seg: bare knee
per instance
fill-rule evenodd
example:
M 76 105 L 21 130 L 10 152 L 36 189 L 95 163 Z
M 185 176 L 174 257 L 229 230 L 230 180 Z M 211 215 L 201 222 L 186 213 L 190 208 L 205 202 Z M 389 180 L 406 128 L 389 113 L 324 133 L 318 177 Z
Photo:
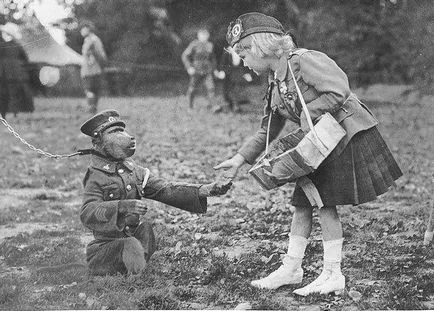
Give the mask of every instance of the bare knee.
M 336 206 L 329 206 L 318 209 L 318 211 L 319 219 L 321 223 L 324 221 L 340 221 L 337 211 Z
M 144 270 L 146 266 L 146 262 L 144 256 L 144 251 L 143 247 L 139 241 L 135 237 L 130 237 L 125 239 L 122 257 L 124 264 L 129 274 L 137 274 Z
M 313 218 L 312 217 L 313 208 L 309 207 L 295 207 L 294 217 L 303 221 L 309 221 Z

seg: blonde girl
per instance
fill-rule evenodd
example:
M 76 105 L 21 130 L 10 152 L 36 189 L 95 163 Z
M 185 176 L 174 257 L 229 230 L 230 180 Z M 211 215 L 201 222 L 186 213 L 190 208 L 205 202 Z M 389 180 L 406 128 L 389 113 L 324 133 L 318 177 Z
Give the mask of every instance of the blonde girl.
M 330 155 L 315 172 L 308 176 L 316 187 L 325 206 L 318 210 L 323 239 L 324 259 L 323 269 L 320 275 L 311 283 L 293 292 L 304 296 L 314 293 L 328 294 L 332 292 L 339 293 L 345 289 L 345 278 L 341 271 L 343 236 L 341 223 L 336 209 L 336 205 L 355 205 L 374 200 L 379 195 L 385 193 L 394 182 L 402 173 L 377 128 L 378 122 L 365 105 L 351 92 L 346 74 L 326 54 L 316 51 L 297 48 L 293 36 L 286 33 L 281 23 L 274 18 L 260 13 L 253 12 L 241 15 L 229 25 L 227 36 L 228 42 L 243 60 L 245 65 L 259 74 L 269 74 L 268 102 L 266 106 L 260 128 L 254 136 L 249 139 L 233 157 L 219 164 L 214 168 L 229 170 L 235 176 L 239 168 L 245 163 L 253 164 L 255 160 L 265 149 L 268 119 L 271 115 L 269 134 L 271 140 L 277 137 L 286 122 L 293 122 L 305 131 L 309 130 L 306 117 L 302 110 L 289 67 L 292 69 L 314 124 L 324 113 L 329 112 L 346 131 L 346 135 Z M 296 183 L 291 202 L 295 207 L 291 228 L 288 250 L 279 268 L 266 277 L 250 282 L 253 286 L 266 289 L 275 289 L 284 285 L 302 283 L 303 275 L 302 263 L 312 226 L 312 207 L 300 186 Z M 273 177 L 281 182 L 285 172 L 273 171 Z

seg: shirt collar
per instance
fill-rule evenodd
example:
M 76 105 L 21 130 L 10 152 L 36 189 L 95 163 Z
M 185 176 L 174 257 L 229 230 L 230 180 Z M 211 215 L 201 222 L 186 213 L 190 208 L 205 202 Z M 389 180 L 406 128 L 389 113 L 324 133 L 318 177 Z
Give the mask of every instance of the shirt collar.
M 122 164 L 128 169 L 128 170 L 133 171 L 134 167 L 134 162 L 131 160 L 125 160 L 125 162 L 124 160 Z
M 92 155 L 91 160 L 91 166 L 94 168 L 110 173 L 115 173 L 117 168 L 120 166 L 118 165 L 123 165 L 124 167 L 130 171 L 133 171 L 134 167 L 134 162 L 130 159 L 118 162 L 113 161 L 109 159 L 96 155 Z

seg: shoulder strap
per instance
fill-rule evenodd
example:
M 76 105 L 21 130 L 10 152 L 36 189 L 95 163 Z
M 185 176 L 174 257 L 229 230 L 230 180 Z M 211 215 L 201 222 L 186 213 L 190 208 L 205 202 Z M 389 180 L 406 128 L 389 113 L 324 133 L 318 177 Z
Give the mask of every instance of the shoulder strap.
M 271 82 L 267 100 L 267 107 L 269 111 L 269 117 L 267 127 L 266 144 L 265 155 L 268 155 L 269 150 L 270 136 L 270 130 L 271 122 L 273 111 L 271 108 L 272 94 L 275 82 Z
M 298 55 L 299 56 L 305 53 L 306 52 L 310 51 L 309 50 L 304 48 L 298 48 L 300 49 L 296 49 L 291 52 L 290 57 L 294 55 Z
M 301 91 L 296 80 L 294 73 L 290 64 L 289 59 L 288 62 L 288 67 L 295 85 L 296 90 L 298 94 L 300 102 L 301 102 L 303 111 L 304 111 L 309 127 L 316 137 L 316 133 L 314 128 L 313 123 L 311 119 L 310 114 L 308 110 L 307 106 L 305 102 Z

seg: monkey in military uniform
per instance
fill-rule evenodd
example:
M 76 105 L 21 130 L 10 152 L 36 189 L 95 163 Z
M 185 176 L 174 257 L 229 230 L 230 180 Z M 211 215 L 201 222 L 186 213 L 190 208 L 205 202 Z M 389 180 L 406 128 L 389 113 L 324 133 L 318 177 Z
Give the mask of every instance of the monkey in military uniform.
M 91 275 L 126 274 L 137 274 L 143 270 L 155 250 L 155 239 L 151 224 L 147 222 L 140 222 L 140 216 L 147 212 L 147 202 L 143 198 L 155 200 L 194 213 L 205 213 L 207 209 L 207 197 L 226 193 L 230 187 L 231 183 L 229 179 L 222 178 L 214 183 L 203 185 L 169 182 L 153 175 L 149 170 L 138 165 L 129 158 L 135 153 L 136 141 L 125 129 L 125 122 L 120 119 L 117 110 L 106 110 L 97 114 L 83 124 L 80 131 L 91 137 L 93 145 L 91 163 L 84 178 L 84 194 L 80 217 L 83 224 L 92 231 L 95 239 L 87 245 L 86 251 L 88 268 Z

